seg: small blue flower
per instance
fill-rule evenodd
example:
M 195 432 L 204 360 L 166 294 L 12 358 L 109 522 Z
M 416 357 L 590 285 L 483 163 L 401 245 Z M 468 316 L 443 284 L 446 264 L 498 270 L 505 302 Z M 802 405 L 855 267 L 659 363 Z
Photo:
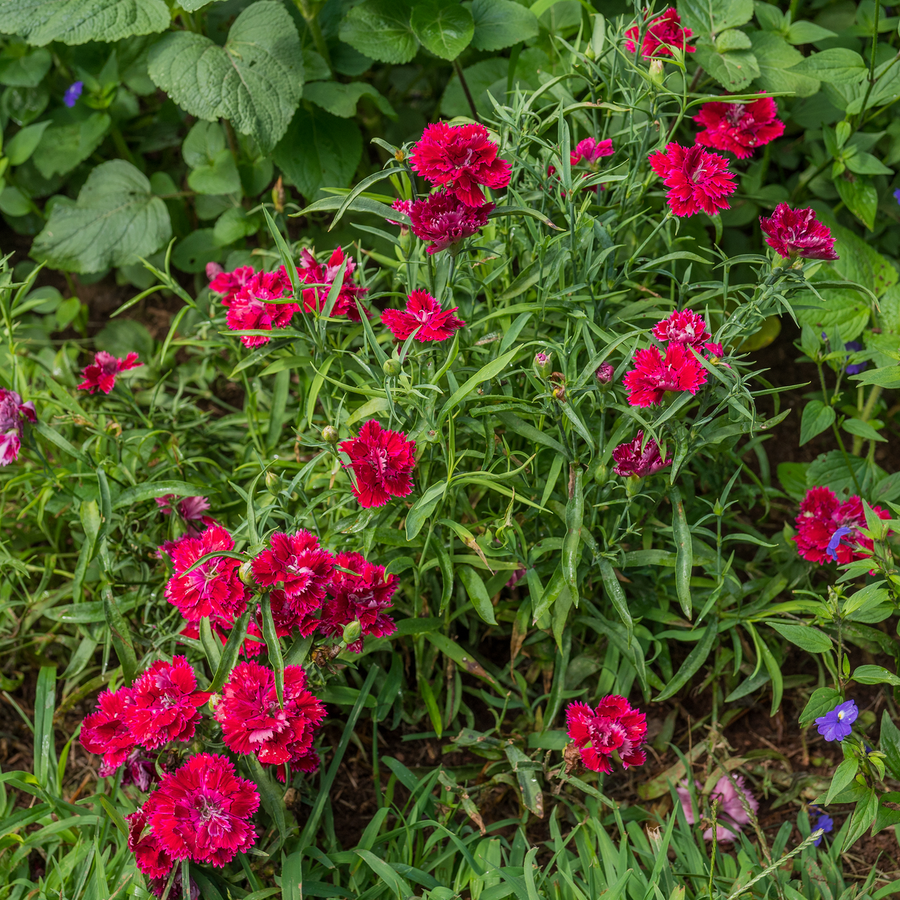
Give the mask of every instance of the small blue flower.
M 852 731 L 852 723 L 856 721 L 859 711 L 854 700 L 849 700 L 839 705 L 821 717 L 816 718 L 817 729 L 826 741 L 844 740 Z
M 852 529 L 845 527 L 839 527 L 832 535 L 826 548 L 826 554 L 836 561 L 837 559 L 837 549 L 841 542 L 841 539 L 846 535 L 852 533 Z
M 845 372 L 849 375 L 859 374 L 867 368 L 868 364 L 865 360 L 864 362 L 846 365 Z M 863 344 L 857 341 L 850 341 L 845 343 L 845 350 L 852 352 L 862 351 L 864 348 Z
M 820 812 L 814 825 L 813 830 L 823 829 L 824 833 L 831 833 L 834 829 L 834 823 L 832 818 L 823 811 Z M 824 835 L 820 835 L 813 843 L 814 846 L 819 846 L 821 843 Z
M 897 200 L 899 204 L 900 202 L 900 189 L 899 189 L 894 192 L 894 196 Z
M 72 108 L 74 107 L 83 90 L 84 85 L 82 81 L 77 81 L 68 87 L 63 96 L 63 101 L 67 107 Z

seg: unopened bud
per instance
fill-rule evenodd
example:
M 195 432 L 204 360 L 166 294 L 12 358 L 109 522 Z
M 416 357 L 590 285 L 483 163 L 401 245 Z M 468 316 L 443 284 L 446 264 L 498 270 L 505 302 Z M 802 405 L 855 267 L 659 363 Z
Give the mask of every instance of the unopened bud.
M 252 561 L 248 560 L 240 565 L 238 572 L 241 582 L 248 587 L 255 587 L 255 580 L 252 569 Z
M 398 148 L 395 152 L 395 160 L 398 162 L 403 162 L 405 158 L 405 154 L 402 149 Z
M 596 483 L 601 486 L 605 485 L 608 480 L 608 466 L 603 463 L 599 463 L 594 470 L 594 478 Z
M 323 428 L 321 435 L 323 441 L 333 445 L 339 443 L 339 435 L 338 431 L 334 426 L 328 425 Z
M 661 85 L 664 80 L 664 62 L 659 59 L 654 59 L 650 61 L 649 70 L 649 76 L 650 80 L 657 84 Z
M 538 351 L 535 356 L 533 363 L 535 373 L 538 377 L 545 378 L 552 372 L 552 352 Z
M 383 371 L 386 376 L 396 376 L 400 374 L 401 370 L 401 365 L 398 359 L 390 358 L 383 363 Z
M 641 493 L 642 487 L 642 478 L 635 475 L 630 475 L 625 480 L 626 493 L 629 498 L 634 497 Z
M 281 486 L 282 480 L 278 474 L 274 470 L 269 470 L 265 476 L 265 481 L 268 491 L 273 494 L 277 493 Z
M 607 363 L 603 363 L 595 372 L 596 381 L 601 388 L 607 388 L 612 384 L 614 376 L 614 370 L 613 366 Z
M 354 620 L 346 625 L 343 630 L 342 639 L 345 644 L 349 644 L 359 639 L 361 632 L 361 626 L 358 620 Z
M 280 176 L 272 190 L 272 201 L 277 213 L 283 213 L 285 208 L 285 194 L 282 176 Z

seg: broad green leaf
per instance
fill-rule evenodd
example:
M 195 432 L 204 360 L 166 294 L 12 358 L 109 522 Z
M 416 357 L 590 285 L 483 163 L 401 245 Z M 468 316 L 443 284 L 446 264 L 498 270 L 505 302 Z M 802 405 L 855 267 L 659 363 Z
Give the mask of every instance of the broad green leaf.
M 900 778 L 900 731 L 893 722 L 886 708 L 882 716 L 879 744 L 881 750 L 885 755 L 885 760 L 889 769 L 893 772 L 894 776 Z
M 32 204 L 28 197 L 18 188 L 12 186 L 8 186 L 0 192 L 0 211 L 9 216 L 14 217 L 24 216 L 32 211 Z
M 471 41 L 474 33 L 474 23 L 472 14 L 466 7 L 456 4 L 445 4 L 435 0 L 426 0 L 415 5 L 411 15 L 411 26 L 416 36 L 425 48 L 440 58 L 451 60 L 455 60 Z
M 294 185 L 310 201 L 316 197 L 322 187 L 343 187 L 349 183 L 362 157 L 362 137 L 356 121 L 340 118 L 318 109 L 307 109 L 301 106 L 297 111 L 284 137 L 274 150 L 273 159 L 284 175 L 287 182 Z M 334 198 L 336 209 L 343 198 Z
M 832 645 L 831 639 L 820 630 L 808 626 L 768 621 L 768 625 L 792 643 L 811 653 L 824 653 L 831 649 Z
M 21 165 L 30 157 L 37 147 L 46 128 L 50 125 L 50 121 L 46 121 L 27 126 L 19 131 L 9 140 L 4 149 L 4 155 L 9 159 L 9 164 L 14 166 Z
M 248 215 L 247 211 L 241 207 L 233 207 L 225 212 L 216 222 L 213 231 L 213 238 L 216 245 L 226 246 L 246 236 L 254 234 L 261 226 L 261 218 L 256 215 Z
M 15 54 L 12 47 L 8 47 L 0 57 L 0 84 L 11 86 L 34 88 L 38 86 L 46 75 L 52 63 L 52 57 L 50 51 L 43 47 L 20 56 Z
M 208 228 L 194 230 L 183 239 L 177 242 L 171 255 L 173 265 L 182 271 L 192 273 L 198 273 L 204 270 L 207 263 L 213 261 L 218 262 L 222 260 L 224 253 L 222 246 L 216 241 L 214 229 Z
M 33 257 L 55 268 L 82 273 L 98 272 L 110 266 L 128 265 L 155 252 L 169 240 L 171 233 L 169 214 L 163 201 L 151 193 L 148 179 L 129 163 L 123 160 L 112 160 L 101 164 L 92 171 L 79 193 L 77 201 L 56 202 L 45 228 L 36 236 L 32 249 Z
M 539 31 L 538 19 L 530 9 L 512 0 L 474 0 L 472 7 L 472 14 L 474 21 L 474 34 L 471 45 L 477 50 L 486 51 L 498 50 L 535 37 Z
M 350 118 L 355 116 L 358 102 L 363 96 L 370 97 L 381 112 L 391 118 L 396 118 L 397 114 L 386 98 L 373 86 L 364 82 L 356 82 L 345 84 L 333 81 L 321 81 L 306 85 L 304 92 L 304 99 L 316 104 L 335 116 L 342 118 Z
M 228 194 L 240 191 L 241 187 L 240 178 L 235 160 L 227 146 L 222 127 L 218 122 L 206 122 L 201 120 L 195 123 L 182 144 L 182 156 L 192 171 L 188 175 L 188 183 L 192 190 L 202 194 Z
M 825 805 L 829 804 L 832 800 L 837 795 L 854 780 L 859 767 L 859 760 L 853 756 L 842 761 L 837 768 L 835 772 L 825 800 Z
M 835 249 L 839 255 L 839 259 L 824 266 L 818 271 L 834 273 L 845 280 L 860 284 L 866 287 L 879 297 L 898 281 L 898 273 L 896 268 L 862 238 L 849 229 L 838 226 L 832 226 L 832 234 L 836 238 Z
M 732 28 L 718 34 L 715 40 L 715 49 L 721 53 L 726 53 L 729 51 L 750 49 L 752 46 L 749 36 L 742 30 Z
M 678 9 L 684 23 L 698 35 L 702 37 L 714 36 L 725 30 L 739 26 L 749 22 L 753 15 L 753 0 L 679 0 Z
M 850 820 L 850 824 L 845 834 L 841 853 L 845 852 L 874 824 L 879 806 L 879 792 L 874 788 L 869 788 L 864 796 L 857 803 Z
M 0 0 L 0 33 L 23 35 L 31 45 L 43 46 L 53 41 L 71 45 L 82 44 L 93 40 L 111 43 L 133 35 L 144 35 L 163 31 L 170 25 L 171 13 L 164 0 Z
M 367 57 L 382 62 L 397 64 L 411 62 L 418 50 L 418 42 L 412 28 L 411 21 L 412 8 L 409 0 L 363 0 L 363 2 L 352 8 L 342 21 L 339 33 L 340 39 Z
M 879 385 L 886 388 L 893 389 L 900 387 L 900 366 L 893 365 L 872 370 L 871 368 L 862 373 L 851 376 L 852 379 L 862 385 Z
M 819 89 L 820 80 L 800 72 L 790 71 L 791 67 L 797 65 L 804 57 L 781 37 L 770 32 L 755 32 L 750 35 L 753 51 L 760 73 L 755 82 L 763 90 L 775 92 L 793 92 L 802 97 L 812 97 Z
M 845 48 L 831 48 L 813 54 L 803 59 L 791 68 L 791 72 L 812 77 L 824 82 L 842 84 L 857 84 L 866 76 L 867 70 L 866 64 L 859 53 Z
M 836 37 L 835 33 L 812 22 L 802 20 L 791 23 L 788 29 L 787 39 L 790 43 L 795 45 L 811 43 L 833 37 Z
M 818 332 L 830 333 L 835 328 L 839 329 L 842 341 L 850 341 L 858 337 L 868 325 L 871 314 L 870 304 L 866 296 L 854 291 L 834 289 L 821 291 L 824 303 L 820 302 L 813 294 L 804 292 L 801 300 L 808 308 L 796 309 L 797 317 L 801 325 L 807 324 Z M 792 301 L 796 302 L 801 299 L 799 294 Z
M 150 51 L 148 71 L 154 82 L 189 113 L 207 121 L 214 121 L 221 117 L 229 119 L 239 132 L 253 136 L 263 148 L 272 148 L 285 134 L 300 99 L 303 82 L 301 47 L 294 23 L 282 4 L 271 0 L 259 0 L 242 11 L 231 27 L 224 47 L 220 47 L 204 35 L 183 31 L 166 34 Z
M 875 221 L 878 205 L 878 193 L 870 179 L 864 176 L 855 176 L 848 172 L 843 172 L 834 182 L 842 201 L 846 204 L 847 208 L 865 225 L 868 230 L 873 231 L 875 226 Z
M 883 442 L 887 440 L 869 423 L 857 418 L 848 418 L 842 425 L 843 430 L 855 436 L 868 440 Z M 900 368 L 896 368 L 894 379 L 900 387 Z
M 856 668 L 853 673 L 852 678 L 855 681 L 862 684 L 880 684 L 884 683 L 896 686 L 900 686 L 900 677 L 882 666 L 876 665 L 864 665 Z
M 105 113 L 95 112 L 82 121 L 61 125 L 53 125 L 44 132 L 32 158 L 35 165 L 43 177 L 49 179 L 56 174 L 66 174 L 90 156 L 101 143 L 109 128 L 112 119 Z
M 800 442 L 801 446 L 822 432 L 831 427 L 836 418 L 836 413 L 833 407 L 827 406 L 821 401 L 813 400 L 807 404 L 803 411 L 801 426 Z
M 846 491 L 852 494 L 857 493 L 855 483 L 851 477 L 845 457 L 838 449 L 822 454 L 810 464 L 806 475 L 808 488 L 816 486 L 827 486 L 840 495 Z M 858 481 L 863 481 L 867 463 L 865 459 L 851 456 L 849 462 Z M 875 469 L 883 476 L 883 470 Z
M 725 88 L 732 92 L 743 91 L 761 73 L 755 55 L 747 49 L 737 49 L 721 52 L 706 40 L 697 44 L 696 61 Z
M 462 583 L 473 606 L 481 619 L 491 625 L 495 625 L 496 621 L 491 600 L 481 576 L 471 567 L 463 564 L 456 569 L 456 573 Z
M 823 687 L 815 689 L 800 716 L 799 723 L 801 727 L 805 727 L 837 706 L 843 699 L 841 694 L 836 689 Z

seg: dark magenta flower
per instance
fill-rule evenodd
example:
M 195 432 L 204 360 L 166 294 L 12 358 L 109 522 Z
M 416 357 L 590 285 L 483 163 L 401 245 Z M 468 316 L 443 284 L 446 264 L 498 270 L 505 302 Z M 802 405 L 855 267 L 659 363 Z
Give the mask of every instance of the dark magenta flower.
M 712 336 L 706 331 L 706 323 L 704 317 L 689 310 L 674 310 L 668 318 L 657 323 L 653 330 L 654 337 L 661 342 L 671 342 L 687 344 L 698 348 Z
M 82 81 L 76 81 L 69 86 L 64 93 L 63 97 L 63 101 L 66 106 L 73 109 L 78 99 L 82 93 L 84 85 Z
M 115 385 L 117 375 L 122 372 L 143 366 L 143 363 L 138 362 L 138 354 L 134 352 L 128 353 L 124 359 L 119 359 L 104 351 L 100 351 L 95 354 L 94 363 L 85 367 L 82 373 L 83 382 L 78 385 L 78 389 L 87 391 L 92 394 L 98 389 L 108 395 Z
M 611 156 L 614 152 L 613 143 L 611 139 L 607 139 L 599 141 L 592 137 L 588 137 L 579 142 L 576 146 L 575 150 L 570 153 L 570 162 L 573 166 L 583 161 L 593 166 L 599 158 Z
M 839 258 L 834 249 L 835 238 L 831 234 L 830 229 L 816 219 L 815 212 L 811 208 L 792 210 L 787 203 L 780 203 L 769 218 L 760 217 L 761 230 L 767 235 L 766 243 L 785 259 L 803 258 L 825 260 L 835 260 Z
M 607 774 L 612 772 L 612 754 L 617 753 L 623 768 L 643 765 L 646 760 L 646 753 L 640 749 L 646 737 L 647 728 L 645 714 L 631 707 L 627 700 L 620 696 L 606 696 L 594 709 L 582 702 L 573 702 L 567 707 L 566 716 L 568 735 L 578 749 L 583 763 L 590 770 Z
M 695 122 L 707 129 L 697 134 L 697 143 L 715 149 L 730 152 L 742 159 L 752 156 L 755 148 L 767 144 L 782 135 L 785 127 L 783 122 L 777 118 L 778 110 L 773 98 L 764 97 L 749 103 L 735 103 L 713 102 L 704 104 L 694 118 Z
M 817 731 L 827 741 L 840 741 L 849 736 L 852 730 L 852 723 L 856 721 L 859 711 L 854 700 L 850 700 L 840 704 L 823 716 L 816 718 Z
M 726 197 L 736 190 L 733 174 L 728 170 L 728 162 L 724 157 L 708 152 L 699 146 L 686 148 L 676 143 L 669 143 L 664 151 L 654 151 L 648 158 L 652 168 L 662 179 L 668 190 L 667 201 L 673 213 L 680 217 L 689 217 L 701 211 L 713 216 L 721 209 L 730 208 Z
M 722 843 L 733 841 L 744 827 L 751 822 L 751 815 L 745 807 L 745 803 L 754 816 L 757 812 L 760 805 L 747 786 L 742 775 L 722 776 L 717 782 L 710 796 L 710 802 L 718 801 L 716 841 Z M 688 824 L 694 824 L 694 816 L 689 791 L 686 785 L 682 784 L 676 788 Z M 702 834 L 704 840 L 712 840 L 713 833 L 711 827 Z
M 282 329 L 288 326 L 292 317 L 301 308 L 295 303 L 278 303 L 270 302 L 282 298 L 291 291 L 291 283 L 283 267 L 275 272 L 261 272 L 254 274 L 247 283 L 233 294 L 226 317 L 226 322 L 229 329 L 237 331 L 246 330 L 265 330 Z M 240 342 L 249 348 L 257 347 L 269 342 L 269 337 L 261 335 L 243 335 Z
M 672 464 L 672 457 L 663 460 L 657 443 L 652 438 L 643 446 L 644 433 L 641 429 L 633 441 L 619 445 L 612 451 L 612 458 L 615 464 L 613 471 L 617 475 L 625 477 L 629 476 L 646 477 L 654 474 Z
M 24 435 L 24 420 L 34 423 L 36 419 L 35 407 L 32 401 L 23 404 L 21 397 L 17 392 L 0 388 L 0 466 L 5 466 L 17 460 L 20 451 L 22 439 Z
M 252 266 L 239 267 L 231 272 L 225 272 L 218 263 L 208 263 L 206 269 L 206 274 L 210 281 L 209 290 L 222 295 L 222 304 L 229 309 L 237 293 L 247 286 L 256 273 Z
M 209 519 L 204 514 L 210 507 L 205 497 L 201 496 L 186 497 L 176 503 L 176 495 L 169 494 L 155 499 L 156 503 L 163 515 L 169 515 L 176 510 L 181 518 L 188 521 Z
M 412 149 L 412 169 L 433 184 L 444 186 L 464 204 L 471 207 L 480 207 L 486 202 L 482 188 L 503 189 L 510 183 L 510 162 L 497 158 L 498 146 L 490 140 L 488 130 L 481 124 L 451 126 L 443 121 L 426 126 L 421 138 Z
M 148 817 L 144 807 L 125 817 L 129 826 L 129 831 L 127 841 L 128 848 L 134 854 L 137 867 L 142 873 L 152 878 L 164 878 L 168 876 L 174 864 L 174 860 L 161 846 L 159 842 L 148 828 Z
M 405 311 L 387 309 L 382 314 L 382 321 L 398 341 L 405 341 L 418 329 L 414 340 L 422 342 L 442 341 L 451 337 L 456 330 L 465 326 L 465 322 L 452 315 L 459 307 L 447 310 L 443 309 L 436 299 L 424 290 L 417 290 L 409 294 Z
M 474 235 L 487 224 L 489 214 L 494 208 L 494 203 L 487 203 L 479 207 L 467 206 L 450 193 L 442 191 L 430 195 L 425 199 L 415 201 L 409 212 L 413 234 L 418 238 L 432 243 L 426 248 L 428 253 L 432 254 L 456 245 L 462 241 Z
M 640 53 L 644 57 L 672 55 L 671 48 L 676 48 L 685 52 L 695 52 L 695 48 L 687 46 L 687 40 L 692 36 L 692 30 L 681 27 L 679 15 L 675 8 L 668 8 L 663 14 L 652 20 L 645 33 Z M 626 47 L 629 52 L 635 53 L 637 49 L 636 42 L 639 38 L 640 28 L 635 24 L 626 33 Z
M 595 377 L 599 385 L 603 386 L 607 386 L 612 383 L 614 376 L 614 369 L 612 365 L 607 363 L 602 363 L 595 372 Z
M 332 253 L 327 263 L 318 263 L 312 253 L 304 248 L 301 255 L 301 264 L 296 268 L 300 280 L 310 286 L 302 290 L 304 311 L 308 312 L 324 310 L 329 292 L 345 258 L 342 247 L 338 246 Z M 361 321 L 356 299 L 362 300 L 368 289 L 357 284 L 353 279 L 356 263 L 353 257 L 348 256 L 339 293 L 331 312 L 331 317 L 345 316 L 356 323 Z M 367 310 L 366 316 L 371 317 Z
M 393 497 L 406 497 L 413 491 L 412 471 L 415 466 L 415 442 L 407 440 L 404 433 L 383 429 L 376 420 L 369 420 L 363 425 L 358 437 L 344 441 L 338 447 L 350 457 L 349 467 L 353 469 L 356 481 L 352 491 L 362 506 L 367 508 L 384 506 Z
M 637 351 L 634 358 L 635 368 L 625 375 L 624 383 L 629 392 L 629 404 L 633 406 L 648 407 L 661 402 L 668 391 L 688 391 L 694 395 L 707 380 L 706 371 L 684 343 L 668 343 L 664 358 L 657 347 Z

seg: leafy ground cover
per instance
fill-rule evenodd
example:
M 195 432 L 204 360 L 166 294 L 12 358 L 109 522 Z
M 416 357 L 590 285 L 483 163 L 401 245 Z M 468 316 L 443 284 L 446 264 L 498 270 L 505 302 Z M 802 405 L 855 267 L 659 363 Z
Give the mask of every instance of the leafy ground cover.
M 0 201 L 13 254 L 0 271 L 0 505 L 1 513 L 0 897 L 279 897 L 573 898 L 892 897 L 900 891 L 896 529 L 898 343 L 897 18 L 879 4 L 680 4 L 677 9 L 600 10 L 563 3 L 288 5 L 269 0 L 199 4 L 69 2 L 55 8 L 6 0 L 1 5 L 5 186 Z

